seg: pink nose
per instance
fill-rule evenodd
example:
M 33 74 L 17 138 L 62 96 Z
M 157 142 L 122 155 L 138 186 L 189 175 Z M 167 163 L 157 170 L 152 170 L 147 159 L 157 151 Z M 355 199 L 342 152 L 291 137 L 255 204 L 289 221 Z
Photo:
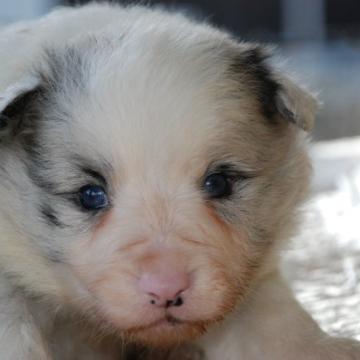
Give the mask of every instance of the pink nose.
M 139 289 L 150 297 L 150 303 L 161 307 L 180 306 L 184 303 L 184 296 L 183 292 L 189 288 L 190 284 L 189 275 L 184 272 L 171 271 L 156 273 L 143 273 L 139 281 Z

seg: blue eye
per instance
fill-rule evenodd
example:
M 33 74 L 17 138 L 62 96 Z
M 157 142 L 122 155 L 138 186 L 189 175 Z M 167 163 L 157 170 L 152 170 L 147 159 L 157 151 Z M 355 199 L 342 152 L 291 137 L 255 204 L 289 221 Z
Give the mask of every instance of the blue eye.
M 83 187 L 79 190 L 80 196 L 80 200 L 81 204 L 85 209 L 90 210 L 98 210 L 107 206 L 108 204 L 108 198 L 106 193 L 103 187 L 96 185 L 87 185 Z
M 225 197 L 231 195 L 232 191 L 232 186 L 231 182 L 226 174 L 221 173 L 218 173 L 210 175 L 205 179 L 204 183 L 203 188 L 210 198 L 220 198 Z

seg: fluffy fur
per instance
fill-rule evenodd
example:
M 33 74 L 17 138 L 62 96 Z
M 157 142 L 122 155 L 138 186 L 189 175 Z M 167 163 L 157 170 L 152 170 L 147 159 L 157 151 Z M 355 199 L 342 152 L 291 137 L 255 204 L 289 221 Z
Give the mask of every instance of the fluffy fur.
M 178 15 L 138 6 L 125 8 L 107 5 L 92 5 L 75 9 L 60 9 L 38 21 L 16 25 L 0 33 L 0 56 L 2 67 L 0 75 L 0 229 L 0 318 L 0 359 L 115 359 L 137 356 L 150 358 L 228 360 L 360 359 L 358 345 L 352 341 L 328 338 L 294 299 L 278 272 L 278 251 L 296 229 L 299 207 L 307 194 L 310 166 L 306 151 L 306 131 L 312 127 L 316 105 L 314 99 L 273 67 L 267 50 L 255 44 L 239 43 L 228 34 Z M 184 295 L 184 305 L 165 309 L 153 306 L 137 286 L 142 273 L 171 272 L 175 269 L 191 274 L 191 285 Z M 97 212 L 83 210 L 79 200 L 79 189 L 88 184 L 102 185 L 108 192 L 110 206 Z M 204 190 L 204 180 L 209 174 L 225 172 L 232 178 L 232 194 L 224 199 L 210 199 Z

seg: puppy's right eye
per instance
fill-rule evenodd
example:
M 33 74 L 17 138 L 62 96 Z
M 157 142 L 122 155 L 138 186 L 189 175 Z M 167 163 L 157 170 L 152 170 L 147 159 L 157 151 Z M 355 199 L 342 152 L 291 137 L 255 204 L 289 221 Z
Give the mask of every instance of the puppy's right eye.
M 98 185 L 86 185 L 79 190 L 80 202 L 83 208 L 87 210 L 99 210 L 106 207 L 109 203 L 107 194 L 103 187 Z

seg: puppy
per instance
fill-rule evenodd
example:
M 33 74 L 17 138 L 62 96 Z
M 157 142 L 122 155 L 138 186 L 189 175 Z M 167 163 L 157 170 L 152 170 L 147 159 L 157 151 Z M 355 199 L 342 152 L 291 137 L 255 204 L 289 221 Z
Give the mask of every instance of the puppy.
M 238 42 L 229 34 L 174 14 L 139 6 L 127 7 L 94 4 L 83 8 L 61 9 L 38 21 L 19 24 L 2 31 L 0 38 L 1 71 L 0 76 L 0 230 L 0 356 L 1 360 L 98 359 L 117 359 L 135 355 L 153 358 L 226 360 L 297 360 L 301 359 L 340 360 L 360 359 L 359 345 L 349 340 L 333 339 L 324 334 L 296 301 L 278 272 L 279 249 L 295 232 L 299 217 L 298 208 L 306 197 L 311 169 L 306 150 L 306 132 L 312 128 L 316 104 L 313 98 L 272 66 L 267 50 L 257 45 Z M 127 346 L 145 346 L 145 350 L 127 354 Z

